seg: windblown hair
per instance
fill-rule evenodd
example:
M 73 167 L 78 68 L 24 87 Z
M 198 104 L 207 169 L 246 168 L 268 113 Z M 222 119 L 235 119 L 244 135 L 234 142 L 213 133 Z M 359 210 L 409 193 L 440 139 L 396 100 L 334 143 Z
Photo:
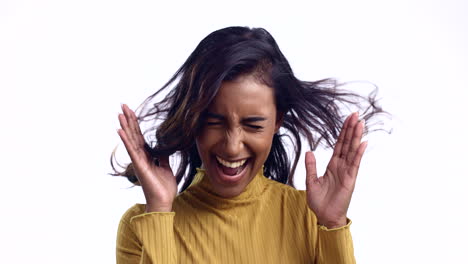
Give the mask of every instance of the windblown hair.
M 349 113 L 342 113 L 352 108 L 359 110 L 362 119 L 366 119 L 366 124 L 371 124 L 368 120 L 380 113 L 385 113 L 376 103 L 376 90 L 366 97 L 342 89 L 335 79 L 326 79 L 315 81 L 302 81 L 296 78 L 288 62 L 272 36 L 264 28 L 228 27 L 213 32 L 203 39 L 185 62 L 165 85 L 145 100 L 137 113 L 139 122 L 156 121 L 161 120 L 158 124 L 144 132 L 155 135 L 154 139 L 146 143 L 145 148 L 156 164 L 159 156 L 179 155 L 180 161 L 175 175 L 178 185 L 184 179 L 181 191 L 185 190 L 191 183 L 196 173 L 196 168 L 201 166 L 201 160 L 196 147 L 195 140 L 203 125 L 204 114 L 216 95 L 223 81 L 233 80 L 244 75 L 253 75 L 260 82 L 274 89 L 277 111 L 283 116 L 282 128 L 273 137 L 272 147 L 264 166 L 264 175 L 273 180 L 293 186 L 293 177 L 302 149 L 301 137 L 306 140 L 311 150 L 315 150 L 319 144 L 329 147 L 334 147 L 345 118 Z M 111 158 L 111 164 L 115 172 L 113 175 L 127 177 L 130 182 L 139 185 L 131 163 L 122 172 L 118 172 L 113 165 L 114 153 Z M 156 102 L 151 102 L 168 87 L 172 88 L 163 99 Z M 290 158 L 285 139 L 289 139 L 292 144 L 294 151 Z M 369 131 L 367 126 L 365 132 Z

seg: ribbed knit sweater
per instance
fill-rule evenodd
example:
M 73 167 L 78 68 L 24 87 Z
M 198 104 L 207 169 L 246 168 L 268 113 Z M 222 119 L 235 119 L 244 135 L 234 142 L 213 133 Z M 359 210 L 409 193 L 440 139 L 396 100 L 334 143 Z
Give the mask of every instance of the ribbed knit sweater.
M 155 263 L 171 264 L 176 263 L 318 263 L 355 263 L 352 237 L 349 229 L 351 222 L 348 218 L 347 226 L 331 229 L 318 225 L 316 215 L 308 208 L 305 191 L 295 189 L 290 186 L 268 179 L 260 172 L 256 175 L 240 195 L 228 199 L 220 197 L 211 191 L 210 181 L 203 170 L 199 169 L 192 184 L 175 198 L 172 212 L 153 212 L 145 213 L 145 204 L 136 204 L 126 211 L 120 220 L 117 236 L 116 255 L 118 264 Z

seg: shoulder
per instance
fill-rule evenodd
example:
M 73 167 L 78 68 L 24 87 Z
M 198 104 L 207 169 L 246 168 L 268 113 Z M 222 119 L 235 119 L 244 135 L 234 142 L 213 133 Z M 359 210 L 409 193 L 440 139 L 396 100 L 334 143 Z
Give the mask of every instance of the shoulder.
M 267 183 L 269 187 L 269 192 L 272 196 L 280 198 L 284 201 L 288 203 L 302 207 L 307 204 L 306 195 L 306 191 L 304 190 L 299 190 L 289 185 L 285 184 L 269 179 L 267 179 Z
M 285 217 L 285 221 L 289 221 L 295 225 L 302 223 L 305 226 L 310 230 L 312 229 L 315 222 L 315 215 L 311 209 L 310 211 L 307 201 L 306 190 L 298 190 L 291 186 L 268 179 L 268 194 L 264 201 L 268 201 L 271 206 L 283 212 Z
M 139 204 L 137 203 L 125 211 L 121 218 L 121 222 L 128 224 L 130 223 L 130 219 L 134 216 L 142 214 L 145 212 L 145 204 Z

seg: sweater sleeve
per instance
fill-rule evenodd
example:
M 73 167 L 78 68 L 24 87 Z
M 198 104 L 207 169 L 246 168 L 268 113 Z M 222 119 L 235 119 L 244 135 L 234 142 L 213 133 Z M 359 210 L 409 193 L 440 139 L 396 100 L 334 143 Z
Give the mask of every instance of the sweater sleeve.
M 332 229 L 328 229 L 327 227 L 319 225 L 318 228 L 317 235 L 318 237 L 316 261 L 317 264 L 331 263 L 342 264 L 356 264 L 355 260 L 354 253 L 353 243 L 350 231 L 351 220 L 347 218 L 347 224 L 342 227 Z
M 150 263 L 154 264 L 163 263 L 168 264 L 177 263 L 177 258 L 173 226 L 175 212 L 152 212 L 148 213 L 144 213 L 133 216 L 124 215 L 121 220 L 118 227 L 116 254 L 117 260 L 117 264 L 145 264 Z

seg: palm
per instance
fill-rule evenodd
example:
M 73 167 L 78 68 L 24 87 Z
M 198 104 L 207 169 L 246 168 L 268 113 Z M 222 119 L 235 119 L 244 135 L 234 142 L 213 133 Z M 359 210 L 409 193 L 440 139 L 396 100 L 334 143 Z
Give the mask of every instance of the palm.
M 346 215 L 354 188 L 359 167 L 362 156 L 366 147 L 366 142 L 361 143 L 361 140 L 364 126 L 362 122 L 358 122 L 358 118 L 357 114 L 353 114 L 346 119 L 339 137 L 334 149 L 333 155 L 327 167 L 325 174 L 321 177 L 317 177 L 315 162 L 315 158 L 312 152 L 306 153 L 306 169 L 307 173 L 306 180 L 308 206 L 317 216 L 319 223 L 326 225 L 333 226 L 343 225 L 346 220 Z
M 177 182 L 169 165 L 169 161 L 168 157 L 158 157 L 159 165 L 155 164 L 150 156 L 146 151 L 144 147 L 145 141 L 139 127 L 137 119 L 133 111 L 125 105 L 122 106 L 123 114 L 119 114 L 119 119 L 122 129 L 118 129 L 118 133 L 121 138 L 132 161 L 135 173 L 142 187 L 147 203 L 147 211 L 149 206 L 156 210 L 167 211 L 171 209 L 173 200 L 177 192 Z

